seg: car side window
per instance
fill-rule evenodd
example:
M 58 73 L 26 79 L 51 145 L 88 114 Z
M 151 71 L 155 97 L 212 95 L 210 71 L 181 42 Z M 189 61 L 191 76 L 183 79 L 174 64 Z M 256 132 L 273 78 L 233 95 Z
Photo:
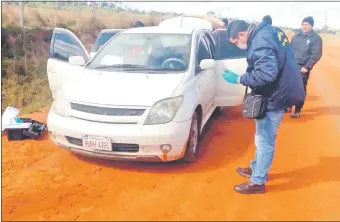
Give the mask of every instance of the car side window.
M 79 43 L 73 38 L 67 34 L 61 33 L 55 33 L 54 37 L 52 41 L 52 46 L 50 50 L 50 58 L 54 58 L 63 61 L 68 62 L 69 57 L 74 56 L 80 56 L 84 57 L 85 60 L 87 60 L 83 49 Z
M 197 43 L 196 60 L 196 65 L 199 65 L 202 60 L 205 59 L 212 59 L 212 56 L 210 51 L 209 48 L 208 44 L 204 38 L 204 36 L 203 35 L 199 35 L 198 41 Z
M 206 32 L 204 36 L 205 37 L 203 37 L 207 45 L 212 59 L 215 59 L 215 47 L 212 41 L 207 37 Z
M 210 50 L 212 54 L 212 58 L 215 59 L 216 43 L 211 33 L 209 33 L 205 32 L 204 34 Z
M 215 30 L 213 33 L 214 38 L 216 43 L 215 58 L 216 60 L 233 59 L 242 58 L 246 58 L 247 55 L 246 50 L 238 48 L 235 44 L 230 43 L 228 39 L 227 38 L 226 31 L 224 30 Z

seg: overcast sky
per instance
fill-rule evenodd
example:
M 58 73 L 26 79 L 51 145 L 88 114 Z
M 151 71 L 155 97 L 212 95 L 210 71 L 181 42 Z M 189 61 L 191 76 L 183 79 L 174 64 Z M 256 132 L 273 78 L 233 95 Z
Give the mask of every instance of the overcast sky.
M 166 12 L 188 13 L 199 14 L 205 14 L 209 11 L 213 11 L 227 17 L 237 17 L 243 19 L 260 21 L 264 15 L 269 14 L 273 20 L 273 25 L 284 26 L 295 28 L 299 28 L 303 18 L 307 16 L 313 16 L 315 21 L 315 28 L 320 28 L 324 26 L 326 14 L 328 16 L 327 25 L 334 29 L 340 29 L 340 2 L 141 2 L 135 1 L 137 2 L 125 2 L 122 4 L 132 8 L 136 8 L 147 11 L 154 10 Z

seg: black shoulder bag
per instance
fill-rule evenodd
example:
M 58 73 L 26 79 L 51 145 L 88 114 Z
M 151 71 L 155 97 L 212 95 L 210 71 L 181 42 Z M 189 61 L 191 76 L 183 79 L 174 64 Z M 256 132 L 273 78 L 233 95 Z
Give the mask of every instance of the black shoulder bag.
M 244 117 L 251 119 L 260 119 L 264 118 L 265 114 L 266 114 L 267 98 L 261 95 L 253 93 L 248 93 L 248 87 L 247 85 L 245 92 L 243 103 L 243 113 Z
M 243 103 L 243 113 L 244 117 L 251 119 L 261 119 L 265 117 L 267 105 L 267 99 L 265 96 L 253 93 L 253 92 L 248 93 L 248 85 L 245 90 L 245 93 Z M 277 80 L 281 77 L 286 62 L 286 57 L 285 60 L 285 61 L 279 73 L 279 76 Z M 286 56 L 284 56 L 287 57 L 287 53 Z

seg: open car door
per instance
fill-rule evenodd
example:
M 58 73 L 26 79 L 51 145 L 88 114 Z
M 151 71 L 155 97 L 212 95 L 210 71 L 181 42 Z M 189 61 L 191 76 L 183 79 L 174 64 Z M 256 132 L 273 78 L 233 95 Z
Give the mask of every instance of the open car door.
M 241 75 L 245 72 L 247 67 L 246 54 L 246 50 L 239 49 L 236 45 L 230 43 L 227 38 L 225 29 L 218 29 L 213 32 L 213 35 L 216 43 L 215 52 L 216 69 L 217 73 L 217 90 L 216 94 L 215 99 L 216 106 L 236 106 L 242 104 L 243 98 L 245 91 L 245 87 L 240 84 L 233 84 L 229 83 L 222 78 L 222 74 L 224 71 L 224 69 L 228 69 L 232 71 Z
M 74 66 L 68 63 L 71 56 L 79 56 L 83 57 L 86 63 L 89 59 L 89 55 L 84 46 L 74 34 L 68 30 L 60 28 L 54 28 L 49 50 L 49 57 L 47 63 L 47 71 L 50 89 L 54 98 L 57 90 L 71 77 L 73 77 L 78 73 L 76 69 L 80 69 L 84 67 Z

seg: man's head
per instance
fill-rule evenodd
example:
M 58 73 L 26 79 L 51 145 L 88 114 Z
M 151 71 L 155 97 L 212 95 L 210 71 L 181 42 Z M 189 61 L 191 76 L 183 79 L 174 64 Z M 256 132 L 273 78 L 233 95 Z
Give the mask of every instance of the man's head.
M 262 22 L 266 23 L 267 24 L 272 25 L 272 19 L 270 15 L 267 15 L 263 17 Z
M 224 24 L 224 27 L 227 27 L 229 22 L 228 23 L 228 19 L 227 18 L 223 18 L 221 19 Z
M 314 20 L 313 17 L 309 16 L 309 17 L 304 18 L 302 22 L 301 29 L 303 34 L 307 34 L 311 32 L 313 29 L 314 24 Z
M 235 20 L 229 24 L 227 31 L 227 37 L 229 41 L 233 44 L 236 44 L 239 48 L 244 49 L 246 49 L 247 45 L 248 35 L 249 34 L 248 32 L 249 24 L 246 22 L 242 20 Z
M 134 25 L 135 28 L 140 27 L 144 27 L 145 26 L 144 23 L 143 23 L 140 21 L 136 21 L 136 23 Z

